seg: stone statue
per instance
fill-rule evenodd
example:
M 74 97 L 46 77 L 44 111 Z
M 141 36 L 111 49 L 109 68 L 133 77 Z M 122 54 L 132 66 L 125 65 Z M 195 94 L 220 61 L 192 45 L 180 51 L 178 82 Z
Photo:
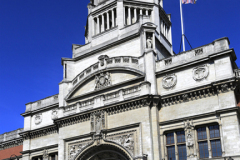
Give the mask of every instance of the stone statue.
M 147 41 L 147 47 L 148 49 L 152 48 L 152 40 L 150 36 L 148 36 Z
M 97 116 L 96 119 L 96 134 L 100 134 L 101 130 L 101 121 L 99 116 Z
M 187 154 L 188 157 L 194 157 L 194 139 L 193 130 L 194 128 L 192 120 L 191 123 L 188 119 L 187 122 L 184 122 L 186 137 Z

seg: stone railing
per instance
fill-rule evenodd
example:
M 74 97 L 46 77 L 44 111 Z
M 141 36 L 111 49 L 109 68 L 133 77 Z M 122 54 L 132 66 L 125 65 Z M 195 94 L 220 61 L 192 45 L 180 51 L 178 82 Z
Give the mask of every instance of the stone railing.
M 138 69 L 138 67 L 139 59 L 136 57 L 124 56 L 126 57 L 114 57 L 103 60 L 106 62 L 102 62 L 105 64 L 106 68 L 110 68 L 118 66 L 128 66 L 132 68 Z M 94 73 L 102 68 L 102 64 L 101 64 L 98 62 L 97 62 L 84 70 L 73 79 L 72 84 L 74 87 L 77 84 L 86 77 Z
M 228 38 L 223 38 L 216 40 L 209 44 L 184 52 L 181 53 L 156 62 L 156 71 L 158 72 L 181 64 L 191 62 L 189 61 L 194 61 L 200 58 L 207 57 L 215 53 L 223 51 L 229 49 L 229 43 Z
M 237 69 L 236 68 L 235 73 L 236 78 L 240 78 L 240 69 Z
M 109 93 L 101 95 L 99 95 L 93 98 L 78 102 L 65 107 L 61 107 L 63 112 L 62 114 L 60 113 L 59 115 L 60 117 L 70 115 L 68 114 L 72 114 L 82 112 L 88 110 L 95 109 L 93 108 L 98 108 L 102 106 L 112 104 L 116 102 L 124 101 L 124 100 L 136 97 L 143 95 L 150 94 L 150 90 L 151 86 L 149 82 L 142 82 L 141 84 L 134 86 Z
M 23 131 L 23 128 L 15 130 L 14 131 L 8 132 L 5 133 L 0 135 L 0 142 L 3 142 L 15 139 L 20 137 L 19 134 L 19 133 Z
M 27 104 L 26 105 L 26 112 L 35 110 L 45 107 L 55 104 L 59 103 L 58 97 L 58 93 L 57 95 L 54 95 L 43 99 L 35 102 L 31 102 Z

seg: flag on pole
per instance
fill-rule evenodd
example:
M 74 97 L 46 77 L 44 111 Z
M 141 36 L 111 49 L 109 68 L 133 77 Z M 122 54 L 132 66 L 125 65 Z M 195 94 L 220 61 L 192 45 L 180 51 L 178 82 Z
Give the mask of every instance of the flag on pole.
M 192 3 L 190 4 L 195 4 L 197 0 L 182 0 L 183 5 L 184 4 L 187 4 Z

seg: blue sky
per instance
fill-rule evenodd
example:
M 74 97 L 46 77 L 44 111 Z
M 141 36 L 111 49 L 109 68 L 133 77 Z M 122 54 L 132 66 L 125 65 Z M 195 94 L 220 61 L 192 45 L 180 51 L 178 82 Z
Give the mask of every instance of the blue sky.
M 87 5 L 90 0 L 0 0 L 0 100 L 0 134 L 23 127 L 23 118 L 20 114 L 24 112 L 26 103 L 35 101 L 58 93 L 58 84 L 62 79 L 62 74 L 61 57 L 72 57 L 71 48 L 73 44 L 84 44 L 84 27 L 86 23 L 87 15 Z M 221 37 L 229 37 L 231 43 L 230 47 L 235 49 L 236 55 L 239 56 L 240 50 L 240 0 L 198 0 L 196 4 L 183 5 L 185 33 L 193 48 L 209 43 Z M 164 10 L 172 15 L 172 23 L 173 47 L 175 52 L 179 53 L 181 34 L 180 21 L 179 0 L 164 0 Z M 191 48 L 186 44 L 188 51 Z M 238 67 L 240 63 L 240 60 L 237 60 Z

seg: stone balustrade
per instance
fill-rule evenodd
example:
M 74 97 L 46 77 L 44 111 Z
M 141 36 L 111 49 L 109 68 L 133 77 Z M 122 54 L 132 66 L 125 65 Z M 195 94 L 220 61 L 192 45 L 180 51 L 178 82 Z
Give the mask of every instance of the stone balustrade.
M 123 67 L 128 66 L 134 69 L 138 70 L 139 59 L 136 57 L 124 56 L 126 57 L 114 57 L 103 60 L 105 61 L 106 69 L 109 68 L 118 67 L 122 66 Z M 74 86 L 84 79 L 86 77 L 90 76 L 90 75 L 95 73 L 100 70 L 102 68 L 100 63 L 98 62 L 94 64 L 87 68 L 79 74 L 73 79 L 72 84 Z
M 196 61 L 198 59 L 208 57 L 216 53 L 229 49 L 229 42 L 228 38 L 222 38 L 217 40 L 216 40 L 209 44 L 184 52 L 180 53 L 175 55 L 161 60 L 157 62 L 156 63 L 156 71 L 158 72 L 172 67 L 177 66 L 181 64 L 188 63 L 192 61 Z
M 60 115 L 59 119 L 62 116 L 66 116 L 72 114 L 82 112 L 88 110 L 115 103 L 116 102 L 122 101 L 136 97 L 143 95 L 150 94 L 150 92 L 151 84 L 148 82 L 142 82 L 141 84 L 134 86 L 109 93 L 101 95 L 99 95 L 93 98 L 75 103 L 76 104 L 72 104 L 65 107 L 61 107 L 63 110 L 63 114 L 60 114 Z
M 240 69 L 237 69 L 236 68 L 235 73 L 236 78 L 240 78 Z
M 58 97 L 58 93 L 57 95 L 54 95 L 43 99 L 35 102 L 31 102 L 27 104 L 26 105 L 26 111 L 24 112 L 27 112 L 35 110 L 46 107 L 52 105 L 59 103 Z
M 15 139 L 20 137 L 19 134 L 19 133 L 23 131 L 23 128 L 15 130 L 14 131 L 8 132 L 5 133 L 0 135 L 0 142 L 3 142 Z

